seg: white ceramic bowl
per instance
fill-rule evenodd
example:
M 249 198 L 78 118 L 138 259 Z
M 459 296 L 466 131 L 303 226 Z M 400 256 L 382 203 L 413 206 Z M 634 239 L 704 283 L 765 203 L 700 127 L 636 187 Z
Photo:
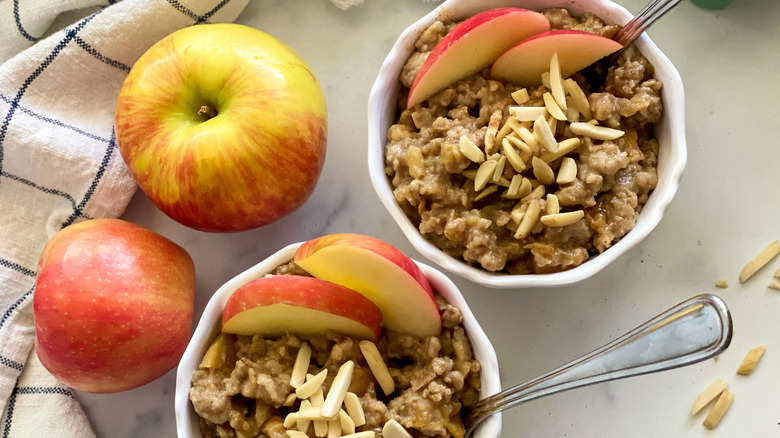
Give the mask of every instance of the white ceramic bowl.
M 217 290 L 208 303 L 178 366 L 176 380 L 175 406 L 177 433 L 178 438 L 200 438 L 200 434 L 197 423 L 197 416 L 189 400 L 190 381 L 211 341 L 220 330 L 222 313 L 228 297 L 241 286 L 270 272 L 278 266 L 292 259 L 301 242 L 287 246 L 266 259 L 230 280 Z M 499 369 L 495 350 L 474 316 L 456 285 L 439 271 L 422 263 L 416 262 L 426 276 L 434 290 L 444 297 L 449 303 L 460 309 L 463 315 L 463 325 L 472 344 L 475 356 L 482 364 L 480 397 L 484 398 L 500 391 Z M 501 428 L 501 415 L 497 414 L 481 423 L 474 436 L 476 438 L 498 438 Z
M 497 274 L 473 267 L 446 254 L 423 237 L 398 204 L 392 193 L 392 186 L 385 172 L 384 149 L 388 127 L 395 123 L 399 73 L 414 48 L 414 42 L 419 34 L 436 20 L 446 18 L 463 19 L 485 10 L 501 7 L 518 7 L 535 10 L 541 10 L 552 7 L 564 7 L 576 13 L 590 10 L 608 23 L 624 24 L 633 17 L 625 8 L 606 0 L 449 0 L 407 28 L 401 35 L 386 58 L 371 91 L 368 108 L 369 146 L 368 160 L 370 177 L 379 197 L 410 242 L 419 252 L 447 270 L 467 279 L 490 287 L 507 288 L 551 287 L 572 284 L 594 275 L 645 238 L 655 227 L 668 207 L 678 187 L 686 161 L 683 85 L 678 72 L 669 60 L 646 35 L 642 35 L 635 43 L 643 54 L 655 66 L 655 76 L 663 82 L 662 96 L 664 110 L 661 121 L 656 125 L 656 136 L 659 141 L 658 177 L 659 182 L 639 216 L 635 228 L 605 252 L 568 271 L 539 275 L 515 275 Z

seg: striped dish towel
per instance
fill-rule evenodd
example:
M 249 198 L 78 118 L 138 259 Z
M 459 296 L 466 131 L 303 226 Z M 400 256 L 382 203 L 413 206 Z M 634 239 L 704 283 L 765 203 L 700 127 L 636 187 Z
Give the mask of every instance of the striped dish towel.
M 41 366 L 33 349 L 32 297 L 38 256 L 48 238 L 65 226 L 83 219 L 102 217 L 119 217 L 137 188 L 117 151 L 113 130 L 114 105 L 121 84 L 134 61 L 155 42 L 173 31 L 197 23 L 234 21 L 249 0 L 125 0 L 120 2 L 107 0 L 0 0 L 0 209 L 0 365 L 0 437 L 88 437 L 94 435 L 71 390 L 59 383 Z M 41 38 L 61 12 L 85 8 L 94 13 L 45 38 Z

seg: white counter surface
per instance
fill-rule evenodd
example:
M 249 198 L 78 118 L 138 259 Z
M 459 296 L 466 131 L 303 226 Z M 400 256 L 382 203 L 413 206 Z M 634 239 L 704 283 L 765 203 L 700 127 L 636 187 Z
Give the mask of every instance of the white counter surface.
M 780 436 L 780 380 L 776 372 L 780 363 L 780 293 L 766 288 L 773 271 L 780 267 L 778 259 L 743 286 L 737 280 L 741 266 L 773 240 L 780 239 L 780 137 L 776 130 L 780 113 L 780 1 L 738 0 L 720 12 L 701 9 L 686 1 L 652 28 L 649 35 L 677 66 L 686 88 L 688 163 L 679 192 L 660 225 L 643 243 L 593 278 L 570 288 L 492 291 L 453 276 L 497 350 L 504 388 L 533 378 L 599 346 L 688 297 L 704 292 L 716 292 L 731 306 L 736 332 L 730 349 L 719 358 L 682 369 L 572 391 L 537 400 L 505 413 L 502 437 L 761 437 Z M 366 165 L 366 109 L 369 90 L 386 54 L 402 30 L 437 4 L 414 0 L 367 0 L 365 5 L 342 13 L 325 0 L 254 0 L 237 21 L 263 30 L 287 42 L 305 58 L 324 85 L 330 116 L 327 161 L 316 191 L 302 208 L 278 222 L 256 230 L 230 235 L 208 234 L 188 229 L 167 218 L 139 191 L 123 217 L 158 231 L 183 246 L 194 258 L 197 270 L 196 321 L 211 294 L 224 282 L 289 243 L 335 232 L 357 232 L 382 238 L 420 260 L 378 200 L 369 181 Z M 175 437 L 173 372 L 138 389 L 115 395 L 78 394 L 99 437 Z M 697 394 L 717 377 L 729 381 L 736 400 L 716 431 L 710 432 L 702 427 L 703 414 L 691 419 L 688 411 Z M 735 376 L 736 369 L 746 351 L 761 343 L 767 346 L 765 357 L 750 377 Z M 645 0 L 620 0 L 634 14 L 643 6 Z M 722 277 L 729 279 L 729 289 L 715 289 L 715 281 Z

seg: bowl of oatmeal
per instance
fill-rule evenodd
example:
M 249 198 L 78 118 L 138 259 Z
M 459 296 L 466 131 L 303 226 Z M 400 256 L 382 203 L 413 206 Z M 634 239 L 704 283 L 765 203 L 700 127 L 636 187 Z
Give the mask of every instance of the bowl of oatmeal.
M 489 287 L 547 287 L 571 284 L 596 274 L 647 236 L 659 222 L 677 190 L 686 159 L 683 88 L 678 72 L 666 57 L 645 34 L 613 61 L 604 61 L 564 78 L 568 110 L 561 121 L 555 121 L 545 95 L 553 92 L 549 76 L 540 78 L 541 85 L 521 86 L 493 78 L 490 67 L 458 81 L 407 109 L 408 92 L 431 50 L 462 21 L 478 13 L 496 8 L 513 7 L 538 11 L 548 18 L 552 31 L 578 30 L 610 38 L 633 16 L 621 6 L 605 0 L 574 0 L 565 2 L 496 0 L 480 2 L 449 0 L 405 30 L 388 55 L 373 86 L 369 100 L 369 173 L 378 196 L 414 247 L 446 270 Z M 546 107 L 544 115 L 556 149 L 547 146 L 533 117 Z
M 341 369 L 348 360 L 355 365 L 345 402 L 342 416 L 353 416 L 347 398 L 359 401 L 364 421 L 354 423 L 354 433 L 374 431 L 378 437 L 383 427 L 391 420 L 403 425 L 412 436 L 461 437 L 458 423 L 460 407 L 500 391 L 498 367 L 495 351 L 456 286 L 438 270 L 416 262 L 434 292 L 441 315 L 441 331 L 438 335 L 421 338 L 385 329 L 375 344 L 396 388 L 387 396 L 363 356 L 363 342 L 340 333 L 327 332 L 306 335 L 290 333 L 270 337 L 229 335 L 221 332 L 223 311 L 231 295 L 247 284 L 266 277 L 287 275 L 304 276 L 310 275 L 291 261 L 302 242 L 286 247 L 224 284 L 209 301 L 178 367 L 175 400 L 178 437 L 255 436 L 274 438 L 288 438 L 286 430 L 297 431 L 298 422 L 283 423 L 291 413 L 304 412 L 316 396 L 300 400 L 291 382 L 296 362 L 305 342 L 310 352 L 307 383 L 323 371 L 330 371 L 319 393 L 328 397 Z M 481 424 L 474 437 L 495 438 L 500 435 L 501 419 L 499 413 Z M 214 355 L 207 353 L 217 341 L 229 343 L 229 347 L 218 356 L 220 364 L 214 365 Z M 305 428 L 311 437 L 316 436 L 315 420 Z

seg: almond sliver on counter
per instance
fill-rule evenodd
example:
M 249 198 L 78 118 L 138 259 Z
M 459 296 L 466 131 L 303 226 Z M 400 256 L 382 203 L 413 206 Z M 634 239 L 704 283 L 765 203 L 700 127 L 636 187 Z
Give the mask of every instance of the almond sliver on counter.
M 715 428 L 719 423 L 732 403 L 735 395 L 727 389 L 725 389 L 718 398 L 718 399 L 708 413 L 703 423 L 703 425 L 709 429 Z
M 760 346 L 748 351 L 748 352 L 741 363 L 737 371 L 737 374 L 746 376 L 751 374 L 756 365 L 763 355 L 765 351 L 765 346 Z
M 780 253 L 780 242 L 776 241 L 771 243 L 755 257 L 744 266 L 739 276 L 740 283 L 744 283 L 746 281 L 759 270 Z
M 695 401 L 691 410 L 691 415 L 695 415 L 699 412 L 727 388 L 728 383 L 718 378 L 703 391 L 699 395 Z

